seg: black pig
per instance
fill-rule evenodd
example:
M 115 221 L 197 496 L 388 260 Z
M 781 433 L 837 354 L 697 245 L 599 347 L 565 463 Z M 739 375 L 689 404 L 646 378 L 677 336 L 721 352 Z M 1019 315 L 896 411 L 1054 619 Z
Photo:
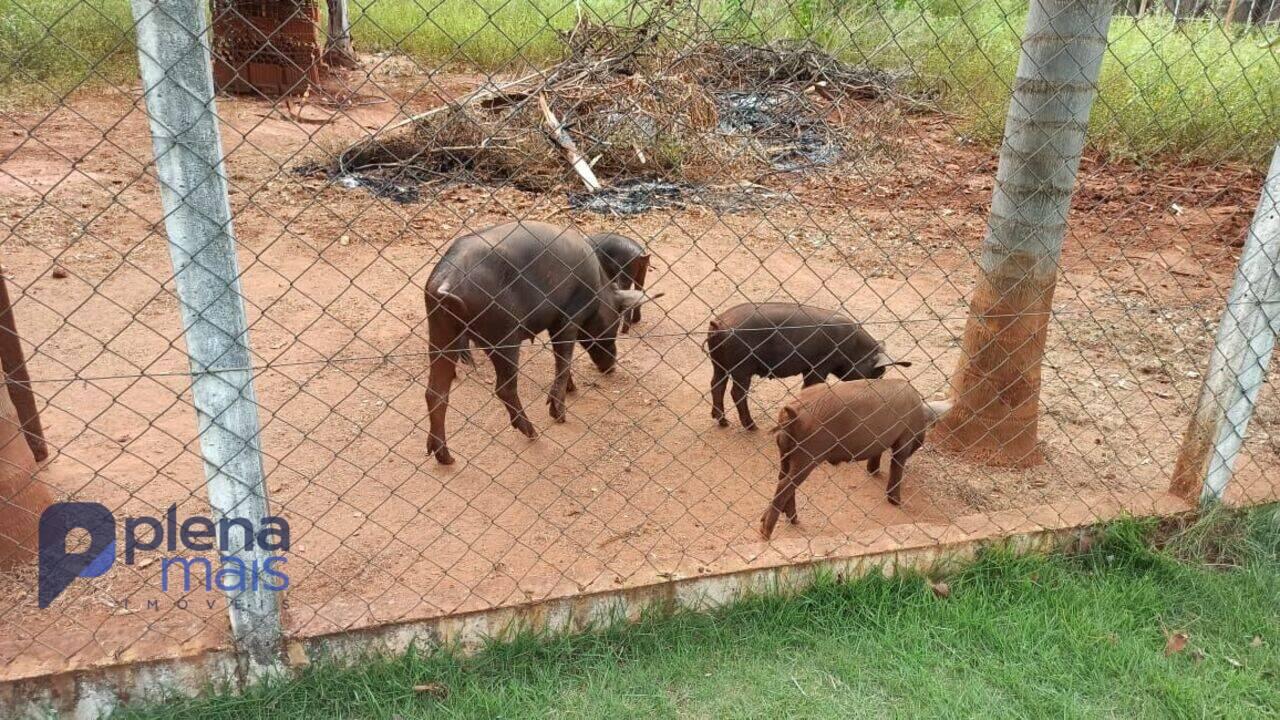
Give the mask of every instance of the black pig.
M 592 247 L 580 232 L 537 222 L 501 224 L 454 240 L 428 278 L 425 294 L 429 341 L 430 370 L 426 398 L 430 422 L 428 449 L 442 465 L 454 462 L 446 442 L 445 417 L 457 361 L 469 353 L 469 342 L 486 351 L 496 371 L 496 393 L 508 410 L 512 426 L 531 438 L 537 437 L 521 405 L 517 391 L 517 375 L 521 342 L 547 330 L 553 343 L 556 373 L 548 397 L 550 416 L 563 423 L 565 393 L 574 389 L 569 367 L 575 344 L 580 342 L 600 371 L 611 372 L 616 362 L 616 337 L 622 314 L 642 303 L 644 294 L 637 290 L 624 290 L 609 282 Z
M 622 235 L 611 233 L 589 235 L 588 240 L 594 249 L 608 279 L 614 282 L 622 289 L 630 289 L 643 290 L 650 261 L 650 257 L 637 241 Z M 624 316 L 620 332 L 627 333 L 632 325 L 639 323 L 641 319 L 641 309 L 637 306 Z
M 778 378 L 802 375 L 805 387 L 823 382 L 829 374 L 841 380 L 874 379 L 882 376 L 890 365 L 910 366 L 911 362 L 897 362 L 888 357 L 882 345 L 852 320 L 834 311 L 792 303 L 769 302 L 740 304 L 718 315 L 709 323 L 707 351 L 713 365 L 712 388 L 712 417 L 723 427 L 728 425 L 724 410 L 724 395 L 729 379 L 733 380 L 732 394 L 742 425 L 752 431 L 756 426 L 748 410 L 747 395 L 753 377 Z

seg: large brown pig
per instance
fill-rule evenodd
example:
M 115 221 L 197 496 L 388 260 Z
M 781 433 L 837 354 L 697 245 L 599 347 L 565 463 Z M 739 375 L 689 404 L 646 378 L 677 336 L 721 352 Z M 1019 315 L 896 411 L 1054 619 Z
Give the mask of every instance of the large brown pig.
M 512 426 L 530 438 L 537 436 L 524 411 L 517 392 L 517 376 L 521 343 L 546 330 L 551 337 L 555 361 L 555 377 L 548 396 L 550 416 L 561 423 L 565 417 L 565 393 L 574 389 L 569 368 L 575 345 L 581 343 L 599 370 L 610 373 L 616 362 L 616 338 L 622 317 L 646 299 L 639 290 L 623 290 L 608 279 L 592 246 L 579 231 L 538 222 L 519 222 L 495 226 L 455 239 L 428 278 L 425 295 L 429 340 L 430 369 L 426 398 L 430 423 L 428 449 L 442 465 L 454 462 L 446 442 L 445 417 L 457 361 L 468 356 L 470 342 L 486 351 L 496 370 L 495 392 L 507 408 Z
M 798 522 L 795 498 L 796 489 L 821 462 L 837 463 L 866 460 L 868 473 L 877 474 L 883 453 L 891 452 L 891 466 L 887 489 L 888 501 L 895 506 L 901 503 L 901 484 L 905 463 L 923 444 L 927 429 L 952 407 L 950 400 L 926 401 L 906 380 L 881 378 L 815 385 L 806 388 L 780 412 L 776 432 L 781 464 L 775 496 L 761 519 L 760 532 L 765 539 L 770 539 L 780 513 L 786 513 L 792 523 Z

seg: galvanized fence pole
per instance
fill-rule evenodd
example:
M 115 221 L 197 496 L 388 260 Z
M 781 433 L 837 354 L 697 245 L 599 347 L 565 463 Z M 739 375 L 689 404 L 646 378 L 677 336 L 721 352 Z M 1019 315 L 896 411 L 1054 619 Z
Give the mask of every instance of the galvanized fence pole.
M 202 0 L 132 0 L 145 102 L 150 123 L 168 238 L 192 375 L 192 392 L 210 501 L 216 518 L 242 518 L 256 524 L 269 514 L 259 435 L 259 420 L 251 370 L 249 344 L 214 95 L 206 11 Z M 227 591 L 232 634 L 251 678 L 278 666 L 281 632 L 278 593 L 264 588 Z M 256 544 L 246 550 L 238 533 L 230 533 L 234 545 L 226 553 L 258 568 L 269 554 Z
M 1280 145 L 1277 145 L 1249 231 L 1219 328 L 1197 409 L 1183 438 L 1170 491 L 1188 500 L 1220 501 L 1228 488 L 1280 328 Z

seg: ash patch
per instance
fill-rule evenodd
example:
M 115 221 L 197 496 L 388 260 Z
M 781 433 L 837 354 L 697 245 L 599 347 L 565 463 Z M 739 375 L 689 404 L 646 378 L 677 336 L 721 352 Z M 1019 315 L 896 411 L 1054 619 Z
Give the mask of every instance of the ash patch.
M 704 206 L 723 212 L 746 211 L 774 205 L 785 200 L 788 196 L 751 183 L 745 183 L 733 186 L 710 186 L 654 180 L 640 180 L 604 188 L 595 192 L 569 193 L 570 208 L 611 215 L 636 215 L 650 210 L 667 208 L 682 209 L 692 205 Z
M 416 202 L 421 199 L 420 180 L 409 178 L 409 182 L 404 182 L 404 178 L 398 177 L 403 173 L 395 173 L 395 177 L 381 177 L 374 173 L 364 173 L 357 172 L 337 175 L 329 179 L 344 188 L 363 188 L 375 196 L 388 199 L 398 203 L 406 204 Z
M 717 95 L 717 106 L 719 113 L 718 131 L 725 134 L 750 137 L 773 170 L 784 172 L 800 172 L 834 164 L 841 156 L 843 149 L 840 139 L 825 122 L 816 118 L 813 105 L 802 96 L 789 92 L 776 91 L 772 92 L 727 92 Z
M 362 189 L 377 197 L 388 199 L 398 203 L 405 204 L 416 202 L 421 199 L 421 186 L 433 179 L 412 168 L 402 167 L 348 169 L 340 164 L 335 166 L 314 162 L 308 162 L 294 167 L 291 172 L 296 175 L 304 177 L 317 177 L 347 189 Z

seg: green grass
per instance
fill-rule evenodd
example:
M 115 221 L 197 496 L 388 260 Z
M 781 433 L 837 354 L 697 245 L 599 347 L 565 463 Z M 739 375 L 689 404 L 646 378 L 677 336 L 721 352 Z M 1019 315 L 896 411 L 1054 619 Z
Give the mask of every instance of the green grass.
M 77 88 L 130 81 L 136 77 L 136 61 L 130 9 L 127 0 L 0 0 L 0 111 L 33 101 L 51 103 Z
M 1264 45 L 1280 32 L 1274 25 L 1266 36 L 1238 25 L 1229 37 L 1215 21 L 1189 21 L 1176 26 L 1168 16 L 1148 16 L 1140 21 L 1118 16 L 1111 26 L 1110 49 L 1088 139 L 1095 149 L 1134 160 L 1172 157 L 1203 162 L 1242 161 L 1263 166 L 1280 131 L 1280 51 Z M 938 92 L 945 106 L 960 116 L 966 133 L 992 144 L 1001 136 L 1027 0 L 700 0 L 679 17 L 667 36 L 672 43 L 708 36 L 755 41 L 808 38 L 848 60 L 909 72 L 918 88 Z M 629 0 L 434 0 L 352 0 L 354 42 L 360 50 L 405 53 L 427 70 L 445 65 L 495 70 L 553 63 L 562 52 L 556 31 L 571 28 L 579 13 L 615 23 L 639 22 L 640 14 L 628 18 Z M 127 80 L 133 74 L 133 51 L 126 0 L 0 0 L 0 93 L 16 104 L 37 96 L 49 103 L 82 84 Z
M 1153 551 L 1151 523 L 1115 524 L 1082 554 L 1024 557 L 994 551 L 949 579 L 950 597 L 937 597 L 920 576 L 871 577 L 847 584 L 826 580 L 796 595 L 752 598 L 713 614 L 653 615 L 636 624 L 570 637 L 520 637 L 467 658 L 445 650 L 371 659 L 352 668 L 317 662 L 297 679 L 260 687 L 241 697 L 215 696 L 120 714 L 127 718 L 545 718 L 687 717 L 692 718 L 1011 717 L 1277 717 L 1280 710 L 1280 511 L 1274 507 L 1242 516 L 1218 514 L 1175 536 L 1163 551 Z M 1166 657 L 1167 636 L 1182 631 L 1190 636 L 1185 650 Z M 443 700 L 412 688 L 432 682 L 448 690 Z M 1209 549 L 1211 565 L 1187 561 Z

